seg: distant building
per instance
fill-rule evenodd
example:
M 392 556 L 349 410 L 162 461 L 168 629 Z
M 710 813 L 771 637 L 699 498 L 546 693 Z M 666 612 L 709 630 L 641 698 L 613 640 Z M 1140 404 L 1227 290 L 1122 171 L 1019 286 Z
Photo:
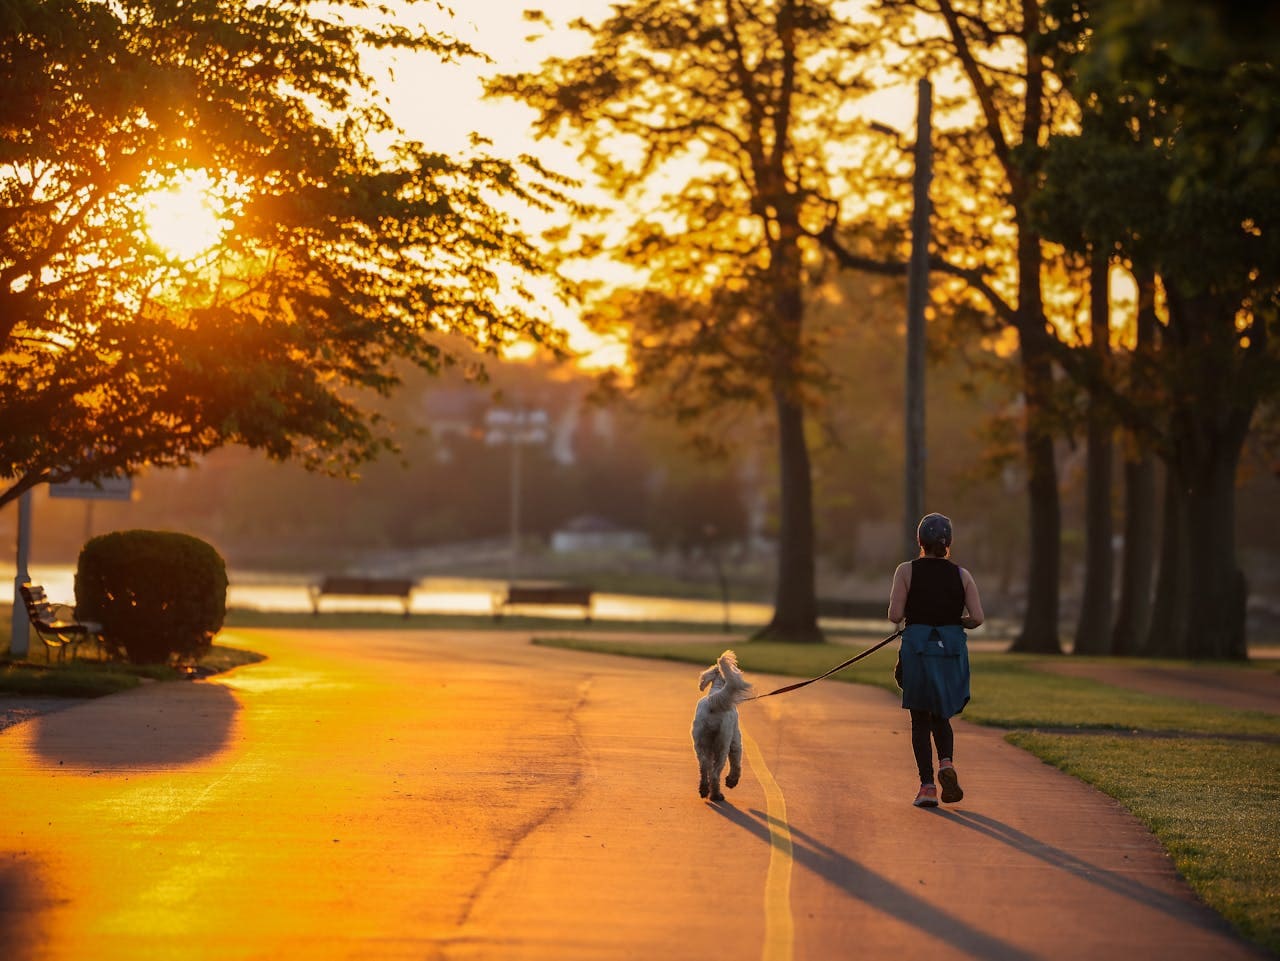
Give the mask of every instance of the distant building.
M 551 538 L 551 547 L 554 553 L 611 552 L 633 552 L 650 550 L 649 536 L 644 532 L 624 529 L 606 518 L 595 515 L 579 515 L 554 532 Z

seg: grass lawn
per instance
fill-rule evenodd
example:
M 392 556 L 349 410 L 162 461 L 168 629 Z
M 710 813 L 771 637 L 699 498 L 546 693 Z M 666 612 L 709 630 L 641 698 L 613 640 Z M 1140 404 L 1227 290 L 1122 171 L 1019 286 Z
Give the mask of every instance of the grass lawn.
M 1009 741 L 1116 798 L 1154 832 L 1200 897 L 1229 921 L 1245 937 L 1280 955 L 1280 812 L 1275 781 L 1280 771 L 1280 743 L 1234 742 L 1212 739 L 1082 736 L 1020 731 L 1008 734 Z
M 1234 925 L 1241 935 L 1280 956 L 1280 716 L 1259 712 L 1241 712 L 1176 698 L 1152 696 L 1086 679 L 1064 677 L 1036 670 L 1036 656 L 972 652 L 972 701 L 962 716 L 969 721 L 1011 730 L 1006 739 L 1117 799 L 1153 831 L 1199 896 Z M 869 642 L 854 644 L 797 645 L 755 642 L 732 642 L 744 671 L 813 678 L 869 646 Z M 726 647 L 726 640 L 673 644 L 544 637 L 534 643 L 597 652 L 680 661 L 705 667 Z M 871 684 L 897 693 L 891 674 L 897 645 L 892 644 L 827 680 Z M 1241 665 L 1240 670 L 1274 670 L 1274 665 Z

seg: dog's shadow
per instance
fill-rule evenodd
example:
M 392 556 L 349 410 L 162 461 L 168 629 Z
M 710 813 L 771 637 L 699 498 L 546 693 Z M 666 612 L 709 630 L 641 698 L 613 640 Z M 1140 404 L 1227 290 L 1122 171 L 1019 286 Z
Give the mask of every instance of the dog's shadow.
M 794 826 L 758 810 L 743 811 L 726 802 L 708 805 L 713 811 L 770 845 L 778 845 L 781 836 L 789 835 L 794 862 L 880 912 L 896 918 L 983 961 L 1033 961 L 1035 955 L 1001 939 L 939 905 L 925 899 Z M 1073 855 L 1039 841 L 983 815 L 951 811 L 938 813 L 968 828 L 976 830 L 1072 874 L 1103 886 L 1110 894 L 1127 897 L 1186 921 L 1185 903 L 1126 877 L 1088 863 Z

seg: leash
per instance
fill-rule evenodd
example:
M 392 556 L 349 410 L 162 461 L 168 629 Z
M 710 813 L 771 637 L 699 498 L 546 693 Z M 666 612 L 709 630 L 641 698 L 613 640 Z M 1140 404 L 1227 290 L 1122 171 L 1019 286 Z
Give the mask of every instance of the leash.
M 744 702 L 763 698 L 796 690 L 829 676 L 868 656 L 891 642 L 902 635 L 904 629 L 899 629 L 891 635 L 819 676 L 807 680 L 782 687 L 767 693 L 744 699 Z

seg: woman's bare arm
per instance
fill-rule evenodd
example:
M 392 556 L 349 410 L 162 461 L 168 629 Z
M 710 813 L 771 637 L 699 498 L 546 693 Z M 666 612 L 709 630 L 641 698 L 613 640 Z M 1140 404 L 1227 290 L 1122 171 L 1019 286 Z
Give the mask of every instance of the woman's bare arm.
M 967 629 L 972 629 L 981 625 L 985 618 L 978 589 L 975 581 L 968 571 L 961 567 L 961 576 L 965 594 L 965 604 L 967 616 L 961 618 L 961 625 Z
M 910 585 L 911 565 L 908 561 L 898 566 L 894 574 L 888 611 L 888 619 L 898 625 L 903 619 L 905 614 L 905 606 Z

